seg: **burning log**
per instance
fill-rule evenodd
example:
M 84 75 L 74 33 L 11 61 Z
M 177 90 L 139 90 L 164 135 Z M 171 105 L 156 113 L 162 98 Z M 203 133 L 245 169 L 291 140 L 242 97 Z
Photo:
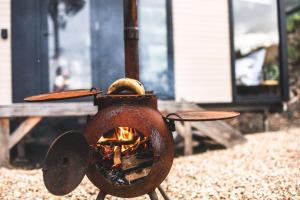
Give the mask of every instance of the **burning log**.
M 125 179 L 130 183 L 137 180 L 145 177 L 150 173 L 151 169 L 151 167 L 146 167 L 148 168 L 145 168 L 141 170 L 135 171 L 125 175 Z
M 101 136 L 98 140 L 96 146 L 96 152 L 98 152 L 100 157 L 101 158 L 97 164 L 99 171 L 109 180 L 113 183 L 119 185 L 126 185 L 131 184 L 130 182 L 140 179 L 148 175 L 150 171 L 151 167 L 153 163 L 153 149 L 150 142 L 149 138 L 140 135 L 135 129 L 126 127 L 119 127 L 112 130 L 115 132 L 111 132 L 105 136 Z
M 113 140 L 99 141 L 97 142 L 97 146 L 105 145 L 114 146 L 129 145 L 133 145 L 136 141 L 136 139 L 134 139 L 127 141 L 123 141 L 112 139 Z
M 130 152 L 135 152 L 141 145 L 146 144 L 146 142 L 150 141 L 146 138 L 142 139 L 144 140 L 138 142 L 138 144 L 128 148 L 124 151 L 123 150 L 123 154 L 125 154 L 125 155 L 129 153 Z

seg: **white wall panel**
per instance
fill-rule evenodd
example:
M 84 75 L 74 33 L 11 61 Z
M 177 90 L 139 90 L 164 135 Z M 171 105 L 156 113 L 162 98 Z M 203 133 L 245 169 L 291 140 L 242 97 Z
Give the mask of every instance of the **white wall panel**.
M 190 101 L 205 103 L 213 103 L 232 102 L 231 70 L 230 57 L 229 10 L 228 0 L 173 0 L 173 18 L 174 54 L 175 88 L 176 100 L 184 99 Z
M 0 27 L 1 29 L 6 28 L 8 29 L 8 39 L 4 40 L 0 38 L 0 105 L 7 104 L 11 104 L 12 100 L 12 84 L 11 63 L 11 6 L 10 8 L 11 3 L 10 0 L 1 0 L 0 5 Z

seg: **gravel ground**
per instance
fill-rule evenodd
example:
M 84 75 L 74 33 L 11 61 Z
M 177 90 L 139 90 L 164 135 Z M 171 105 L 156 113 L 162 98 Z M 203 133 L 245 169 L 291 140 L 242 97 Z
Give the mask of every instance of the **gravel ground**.
M 300 200 L 300 129 L 292 129 L 287 131 L 264 133 L 247 136 L 248 142 L 244 144 L 230 149 L 211 151 L 193 156 L 177 158 L 167 179 L 162 185 L 172 199 L 182 199 L 186 200 L 193 199 L 264 199 L 276 199 L 288 200 L 286 199 Z M 79 187 L 69 195 L 62 197 L 55 197 L 48 193 L 43 184 L 41 170 L 28 170 L 10 169 L 0 168 L 0 199 L 31 199 L 95 199 L 97 194 L 97 189 L 85 178 Z M 105 199 L 117 200 L 118 198 L 109 196 Z M 147 195 L 136 199 L 148 199 Z

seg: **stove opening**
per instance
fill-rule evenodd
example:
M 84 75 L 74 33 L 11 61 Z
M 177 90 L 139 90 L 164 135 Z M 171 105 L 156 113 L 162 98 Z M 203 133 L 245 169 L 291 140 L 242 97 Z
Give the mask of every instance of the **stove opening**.
M 96 166 L 100 172 L 107 180 L 113 184 L 118 185 L 129 185 L 137 183 L 141 181 L 150 173 L 153 162 L 153 148 L 149 139 L 136 129 L 127 127 L 117 127 L 102 135 L 99 139 L 96 148 L 97 158 Z

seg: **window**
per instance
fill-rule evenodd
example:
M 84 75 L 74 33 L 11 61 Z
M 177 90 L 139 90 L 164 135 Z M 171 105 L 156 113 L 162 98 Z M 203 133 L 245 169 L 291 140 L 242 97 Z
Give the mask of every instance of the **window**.
M 168 36 L 167 15 L 166 0 L 144 0 L 139 2 L 139 9 L 140 47 L 140 75 L 141 79 L 145 86 L 149 90 L 154 90 L 157 95 L 161 98 L 166 99 L 173 98 L 174 96 L 173 88 L 172 84 L 174 83 L 170 80 L 173 75 L 168 62 Z
M 104 90 L 116 79 L 123 77 L 124 67 L 123 20 L 123 6 L 122 1 L 84 0 L 65 1 L 57 0 L 50 0 L 49 4 L 48 19 L 48 44 L 50 87 L 50 91 L 57 91 L 69 89 L 91 88 L 93 86 L 102 88 Z M 166 0 L 139 1 L 139 17 L 140 39 L 139 47 L 140 65 L 140 78 L 147 90 L 154 90 L 159 97 L 164 99 L 173 98 L 173 84 L 171 72 L 168 60 L 168 35 Z
M 234 36 L 235 78 L 237 94 L 238 98 L 265 97 L 280 97 L 281 78 L 280 55 L 280 39 L 278 21 L 278 0 L 233 0 Z
M 89 0 L 62 1 L 58 0 L 50 0 L 48 6 L 48 42 L 49 72 L 50 80 L 49 78 L 50 91 L 60 91 L 70 89 L 74 89 L 91 88 L 92 84 L 91 71 L 90 40 L 90 9 Z

